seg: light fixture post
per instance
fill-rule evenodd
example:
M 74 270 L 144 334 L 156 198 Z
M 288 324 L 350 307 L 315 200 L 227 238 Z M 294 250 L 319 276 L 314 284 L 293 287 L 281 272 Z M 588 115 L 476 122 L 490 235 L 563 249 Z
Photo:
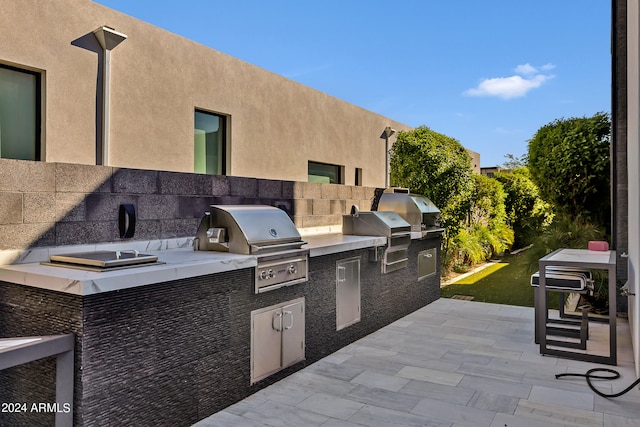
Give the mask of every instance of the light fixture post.
M 103 49 L 103 69 L 102 118 L 101 153 L 100 165 L 109 165 L 110 113 L 110 100 L 111 50 L 117 46 L 127 38 L 127 35 L 118 32 L 111 28 L 106 26 L 102 26 L 93 32 Z
M 396 131 L 389 126 L 387 126 L 384 130 L 380 136 L 380 138 L 385 140 L 385 188 L 389 188 L 390 184 L 390 167 L 389 144 L 389 139 Z

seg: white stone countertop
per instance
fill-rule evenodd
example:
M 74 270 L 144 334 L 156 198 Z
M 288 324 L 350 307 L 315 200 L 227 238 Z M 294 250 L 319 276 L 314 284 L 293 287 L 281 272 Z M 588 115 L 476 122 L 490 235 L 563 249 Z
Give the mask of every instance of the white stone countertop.
M 33 263 L 6 265 L 0 267 L 0 280 L 8 282 L 79 295 L 87 295 L 124 289 L 146 285 L 246 268 L 255 267 L 257 263 L 255 256 L 244 255 L 215 252 L 195 251 L 190 248 L 181 248 L 162 251 L 144 251 L 146 253 L 158 256 L 158 261 L 164 263 L 102 272 L 98 272 Z
M 254 267 L 258 264 L 255 255 L 247 255 L 208 251 L 193 251 L 192 246 L 192 239 L 171 239 L 161 241 L 129 242 L 47 248 L 41 248 L 25 251 L 0 251 L 0 281 L 30 286 L 78 295 L 87 295 L 124 289 L 174 280 Z M 99 272 L 46 265 L 40 263 L 49 261 L 49 255 L 104 250 L 131 250 L 136 249 L 142 253 L 156 255 L 160 264 Z M 310 258 L 324 255 L 377 246 L 386 245 L 386 238 L 374 236 L 355 236 L 336 234 L 326 235 L 303 236 L 303 240 L 307 242 L 302 249 L 308 249 Z
M 327 234 L 323 235 L 317 235 L 303 236 L 303 240 L 308 244 L 303 245 L 303 249 L 309 249 L 309 255 L 311 258 L 319 256 L 337 253 L 366 248 L 386 245 L 387 241 L 386 237 L 374 236 L 360 236 L 336 234 Z

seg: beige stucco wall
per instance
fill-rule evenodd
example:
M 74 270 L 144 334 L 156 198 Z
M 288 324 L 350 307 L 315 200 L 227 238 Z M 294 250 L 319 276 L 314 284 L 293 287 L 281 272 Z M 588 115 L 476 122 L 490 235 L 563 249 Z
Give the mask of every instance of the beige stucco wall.
M 475 152 L 468 149 L 466 149 L 467 153 L 470 157 L 470 161 L 471 167 L 474 173 L 479 174 L 481 173 L 480 158 L 480 153 Z
M 111 107 L 110 166 L 188 172 L 193 172 L 193 123 L 195 108 L 230 115 L 228 175 L 307 181 L 307 160 L 343 165 L 345 169 L 345 184 L 354 184 L 355 168 L 363 168 L 363 186 L 384 186 L 384 141 L 379 137 L 386 125 L 401 131 L 410 127 L 340 100 L 88 0 L 4 0 L 0 20 L 3 35 L 0 39 L 0 62 L 41 71 L 43 75 L 43 136 L 45 161 L 90 164 L 96 163 L 96 138 L 97 94 L 102 91 L 97 77 L 101 49 L 91 32 L 106 24 L 129 37 L 111 52 Z

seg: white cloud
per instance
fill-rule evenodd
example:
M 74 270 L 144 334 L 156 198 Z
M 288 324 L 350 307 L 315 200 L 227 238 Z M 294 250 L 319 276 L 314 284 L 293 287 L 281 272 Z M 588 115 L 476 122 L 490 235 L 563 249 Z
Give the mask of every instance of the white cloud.
M 516 74 L 528 76 L 529 75 L 540 74 L 541 72 L 548 71 L 555 68 L 555 64 L 548 63 L 539 67 L 535 67 L 528 63 L 520 65 L 518 65 L 514 70 Z
M 514 71 L 518 74 L 524 75 L 528 75 L 535 74 L 539 71 L 534 67 L 532 66 L 528 63 L 525 64 L 517 66 Z
M 477 87 L 468 90 L 462 93 L 468 96 L 493 96 L 508 99 L 525 96 L 531 90 L 539 87 L 546 82 L 554 77 L 553 75 L 543 74 L 539 70 L 549 70 L 556 67 L 552 64 L 546 64 L 539 69 L 527 63 L 519 65 L 515 68 L 516 76 L 492 78 L 482 80 Z

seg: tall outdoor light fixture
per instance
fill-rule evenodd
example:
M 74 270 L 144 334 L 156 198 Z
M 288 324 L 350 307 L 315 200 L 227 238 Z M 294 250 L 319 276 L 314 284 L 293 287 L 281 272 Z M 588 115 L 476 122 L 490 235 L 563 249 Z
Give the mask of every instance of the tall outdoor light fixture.
M 396 131 L 389 126 L 387 126 L 384 130 L 380 136 L 381 139 L 385 139 L 385 188 L 389 188 L 390 184 L 390 166 L 389 161 L 390 163 L 389 154 L 389 139 Z
M 127 35 L 118 32 L 108 26 L 103 26 L 93 31 L 104 52 L 103 69 L 102 118 L 102 133 L 101 150 L 102 156 L 100 164 L 105 165 L 109 165 L 109 158 L 110 98 L 111 50 L 117 46 L 127 38 Z

